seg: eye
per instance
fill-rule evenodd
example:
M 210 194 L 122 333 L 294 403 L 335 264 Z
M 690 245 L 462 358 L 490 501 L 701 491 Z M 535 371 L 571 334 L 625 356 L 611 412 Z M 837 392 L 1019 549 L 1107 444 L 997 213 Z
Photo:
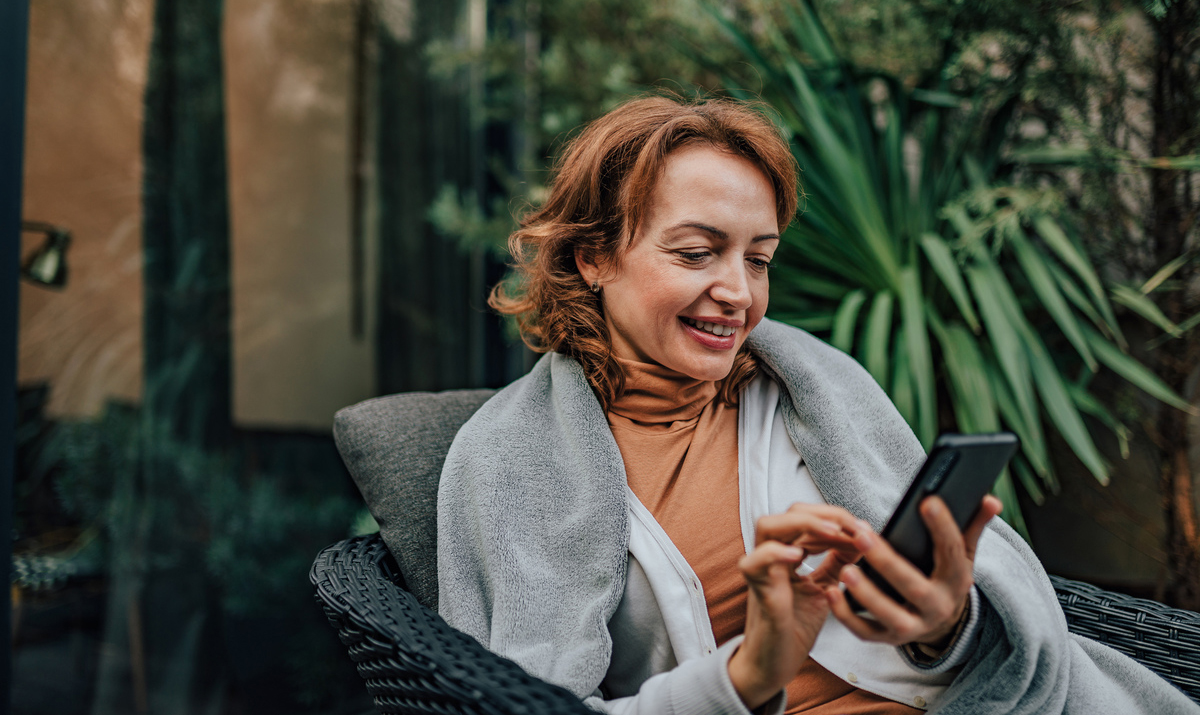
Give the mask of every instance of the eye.
M 746 259 L 751 265 L 753 269 L 759 272 L 765 272 L 775 265 L 767 259 L 756 257 L 750 257 Z
M 690 252 L 692 251 L 680 251 L 676 254 L 685 262 L 694 264 L 698 264 L 704 261 L 710 254 L 708 251 Z

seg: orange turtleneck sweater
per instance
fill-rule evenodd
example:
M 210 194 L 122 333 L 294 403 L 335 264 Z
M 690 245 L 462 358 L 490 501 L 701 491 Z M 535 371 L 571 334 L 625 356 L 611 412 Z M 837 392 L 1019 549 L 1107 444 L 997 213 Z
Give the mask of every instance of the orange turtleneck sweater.
M 701 580 L 717 645 L 743 632 L 748 590 L 736 564 L 745 553 L 739 510 L 738 445 L 738 407 L 716 399 L 719 383 L 698 381 L 663 367 L 620 359 L 627 375 L 625 393 L 609 408 L 608 421 L 623 458 L 630 488 L 656 519 Z M 843 681 L 809 658 L 788 687 L 787 715 L 802 713 L 817 715 L 915 714 L 921 711 L 859 689 Z

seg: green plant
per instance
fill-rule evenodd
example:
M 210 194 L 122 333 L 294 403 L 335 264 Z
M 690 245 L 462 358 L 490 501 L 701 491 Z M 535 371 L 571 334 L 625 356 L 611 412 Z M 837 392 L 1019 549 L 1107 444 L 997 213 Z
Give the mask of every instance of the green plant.
M 473 191 L 442 185 L 425 215 L 437 231 L 465 251 L 482 248 L 501 258 L 506 257 L 506 239 L 516 225 L 511 215 L 540 204 L 546 196 L 544 165 L 581 126 L 626 100 L 655 86 L 682 93 L 717 85 L 717 77 L 662 39 L 680 32 L 705 45 L 707 60 L 719 64 L 736 60 L 736 51 L 721 39 L 719 27 L 700 10 L 705 0 L 560 0 L 550 3 L 489 3 L 486 41 L 474 43 L 463 37 L 433 39 L 423 49 L 431 77 L 441 84 L 464 81 L 480 83 L 469 110 L 475 123 L 500 127 L 515 138 L 511 146 L 490 146 L 482 159 L 492 188 Z
M 1036 503 L 1057 486 L 1046 431 L 1055 429 L 1095 478 L 1107 483 L 1110 471 L 1082 417 L 1093 415 L 1124 444 L 1129 432 L 1088 388 L 1090 378 L 1103 365 L 1165 403 L 1188 410 L 1187 403 L 1129 354 L 1109 297 L 1131 298 L 1099 276 L 1073 230 L 1057 193 L 1017 186 L 1008 152 L 1025 66 L 1004 66 L 1001 81 L 984 81 L 949 92 L 950 65 L 962 58 L 949 51 L 927 81 L 912 87 L 885 72 L 860 70 L 843 58 L 809 0 L 780 7 L 781 26 L 768 23 L 753 35 L 715 9 L 713 13 L 744 57 L 749 74 L 723 73 L 731 95 L 767 101 L 790 137 L 808 201 L 777 254 L 772 286 L 772 316 L 818 333 L 856 357 L 882 385 L 927 448 L 941 429 L 971 432 L 1011 429 L 1021 437 L 1022 449 L 1011 470 Z M 995 490 L 1005 503 L 1004 517 L 1024 532 L 1010 473 L 1005 472 Z M 759 92 L 746 90 L 748 76 L 762 87 Z
M 131 630 L 124 619 L 135 610 L 149 622 L 162 622 L 164 612 L 177 620 L 181 612 L 205 628 L 205 638 L 183 638 L 178 631 L 162 629 L 144 634 L 140 649 L 180 673 L 204 671 L 202 641 L 226 642 L 231 652 L 244 644 L 243 625 L 267 629 L 279 642 L 257 646 L 275 660 L 259 665 L 289 673 L 288 702 L 316 710 L 359 691 L 358 678 L 337 658 L 336 639 L 313 605 L 306 575 L 316 551 L 345 535 L 353 522 L 356 533 L 371 529 L 371 520 L 340 475 L 336 452 L 327 437 L 240 433 L 237 444 L 222 448 L 203 448 L 180 438 L 166 424 L 150 422 L 145 408 L 110 403 L 96 419 L 55 422 L 29 459 L 30 467 L 52 484 L 75 537 L 73 542 L 48 553 L 16 553 L 13 580 L 30 589 L 58 588 L 76 576 L 103 576 L 110 607 L 102 628 L 116 649 Z M 239 655 L 220 662 L 220 668 L 238 670 L 247 659 Z M 167 694 L 176 686 L 167 679 L 147 683 Z

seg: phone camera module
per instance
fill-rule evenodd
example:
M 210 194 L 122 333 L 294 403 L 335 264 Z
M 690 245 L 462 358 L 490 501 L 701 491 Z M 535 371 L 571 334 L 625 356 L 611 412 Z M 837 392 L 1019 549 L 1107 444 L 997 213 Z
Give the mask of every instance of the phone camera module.
M 928 493 L 936 493 L 947 475 L 958 460 L 960 455 L 957 450 L 947 450 L 939 456 L 937 461 L 933 464 L 926 482 L 926 489 Z

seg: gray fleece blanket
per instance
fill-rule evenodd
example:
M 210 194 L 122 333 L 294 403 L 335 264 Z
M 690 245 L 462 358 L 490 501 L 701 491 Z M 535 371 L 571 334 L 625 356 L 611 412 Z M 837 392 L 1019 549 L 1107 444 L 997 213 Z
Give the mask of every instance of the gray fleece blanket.
M 438 496 L 439 612 L 449 623 L 538 676 L 566 687 L 583 698 L 593 694 L 606 674 L 612 647 L 607 625 L 623 594 L 629 532 L 623 462 L 602 410 L 576 361 L 549 353 L 530 372 L 488 401 L 459 432 L 446 459 Z M 1069 634 L 1051 584 L 1031 549 L 1006 525 L 996 519 L 979 544 L 975 579 L 984 601 L 979 645 L 938 704 L 938 713 L 1197 713 L 1200 708 L 1152 672 L 1105 646 Z M 779 384 L 786 426 L 823 496 L 881 529 L 925 454 L 918 441 L 874 380 L 851 358 L 802 331 L 765 319 L 749 337 L 749 345 Z

